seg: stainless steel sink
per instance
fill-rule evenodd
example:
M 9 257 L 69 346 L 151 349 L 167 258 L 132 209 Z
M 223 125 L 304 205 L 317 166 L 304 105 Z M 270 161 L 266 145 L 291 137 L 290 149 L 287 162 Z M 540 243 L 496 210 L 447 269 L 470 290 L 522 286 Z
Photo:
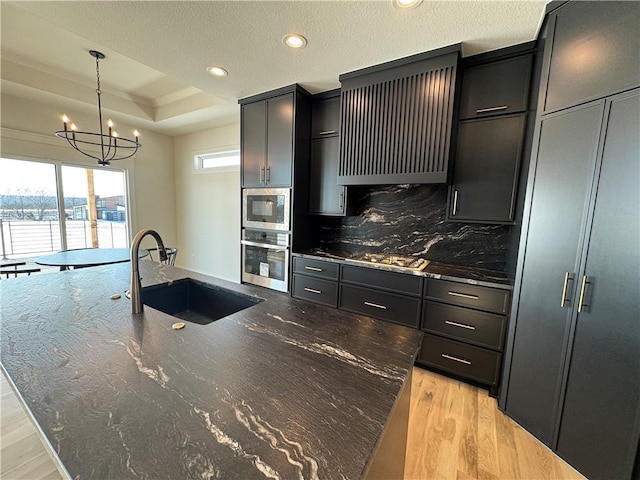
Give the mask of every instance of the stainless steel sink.
M 167 314 L 174 316 L 182 320 L 203 325 L 209 324 L 214 321 L 258 304 L 263 300 L 189 278 L 185 278 L 166 284 L 144 287 L 142 291 L 142 298 L 143 304 Z

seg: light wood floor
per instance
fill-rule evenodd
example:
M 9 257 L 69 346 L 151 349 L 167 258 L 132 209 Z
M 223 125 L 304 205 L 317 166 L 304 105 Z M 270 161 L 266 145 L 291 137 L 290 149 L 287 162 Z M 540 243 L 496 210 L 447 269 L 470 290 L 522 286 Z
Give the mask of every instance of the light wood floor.
M 487 391 L 414 367 L 405 480 L 528 479 L 580 479 L 584 478 L 497 409 L 496 400 L 487 396 Z M 0 478 L 8 480 L 20 479 L 33 480 L 61 478 L 30 420 L 25 413 L 4 376 L 0 374 Z
M 498 410 L 496 400 L 488 396 L 487 391 L 422 369 L 414 368 L 413 373 L 407 455 L 405 466 L 405 480 L 439 479 L 448 480 L 489 479 L 585 479 L 554 454 L 544 445 Z

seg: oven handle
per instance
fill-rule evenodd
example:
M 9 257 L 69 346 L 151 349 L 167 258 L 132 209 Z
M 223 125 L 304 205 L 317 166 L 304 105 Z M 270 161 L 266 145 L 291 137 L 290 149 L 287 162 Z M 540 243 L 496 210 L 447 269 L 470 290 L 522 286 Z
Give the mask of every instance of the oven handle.
M 262 243 L 245 240 L 241 240 L 241 244 L 246 245 L 265 248 L 280 250 L 287 250 L 290 248 L 287 246 L 277 245 Z

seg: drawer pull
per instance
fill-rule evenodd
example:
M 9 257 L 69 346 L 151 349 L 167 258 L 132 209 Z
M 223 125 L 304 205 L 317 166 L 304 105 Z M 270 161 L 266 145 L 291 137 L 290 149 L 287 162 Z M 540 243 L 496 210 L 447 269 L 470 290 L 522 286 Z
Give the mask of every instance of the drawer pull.
M 316 267 L 308 266 L 303 267 L 307 270 L 319 272 L 321 272 L 324 270 L 321 268 Z
M 386 306 L 378 304 L 365 301 L 364 304 L 368 306 L 380 309 L 386 310 L 387 308 Z
M 447 359 L 451 360 L 468 365 L 470 365 L 473 363 L 472 362 L 457 357 L 451 356 L 447 354 L 441 354 L 442 357 Z
M 320 130 L 319 135 L 326 135 L 333 134 L 337 133 L 336 130 L 329 130 L 325 131 L 321 131 Z
M 499 106 L 486 108 L 478 109 L 477 108 L 476 113 L 484 113 L 496 111 L 504 110 L 508 108 L 507 104 L 502 106 Z
M 448 291 L 448 294 L 452 296 L 460 297 L 470 299 L 477 300 L 480 298 L 476 295 L 473 295 L 456 292 Z
M 446 324 L 454 326 L 471 330 L 475 330 L 476 328 L 476 327 L 468 325 L 450 321 L 446 320 L 445 322 Z
M 316 294 L 322 294 L 322 291 L 319 290 L 306 287 L 305 286 L 304 291 Z

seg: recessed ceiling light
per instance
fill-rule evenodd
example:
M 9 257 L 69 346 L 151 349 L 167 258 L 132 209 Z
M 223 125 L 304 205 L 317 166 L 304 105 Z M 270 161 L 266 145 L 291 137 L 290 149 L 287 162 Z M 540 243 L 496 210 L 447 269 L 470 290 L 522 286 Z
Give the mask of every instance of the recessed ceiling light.
M 392 0 L 392 2 L 395 8 L 402 9 L 409 9 L 414 8 L 421 4 L 423 0 Z
M 228 71 L 223 68 L 222 67 L 213 65 L 208 67 L 207 66 L 207 70 L 211 75 L 219 77 L 224 77 L 228 75 Z
M 307 42 L 306 38 L 301 35 L 297 34 L 288 34 L 284 36 L 282 40 L 285 45 L 294 48 L 301 48 L 306 46 Z

